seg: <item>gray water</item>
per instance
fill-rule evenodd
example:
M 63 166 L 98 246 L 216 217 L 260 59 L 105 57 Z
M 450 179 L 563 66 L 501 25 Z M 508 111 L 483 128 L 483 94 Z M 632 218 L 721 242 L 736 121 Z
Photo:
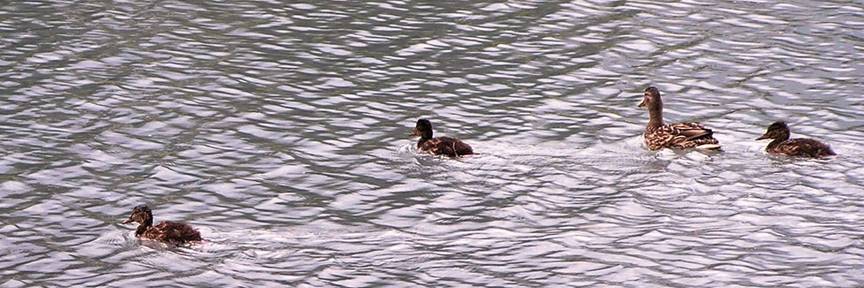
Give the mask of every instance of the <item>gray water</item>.
M 303 2 L 94 1 L 45 3 L 17 1 L 0 6 L 0 282 L 1 287 L 268 286 L 307 287 L 417 286 L 510 287 L 584 286 L 597 287 L 850 287 L 864 284 L 864 149 L 859 141 L 864 135 L 864 3 L 844 1 L 691 1 L 656 3 L 652 1 L 315 1 Z M 700 121 L 714 130 L 725 151 L 715 154 L 645 151 L 641 136 L 648 114 L 636 107 L 643 89 L 651 84 L 663 91 L 667 121 Z M 183 220 L 200 230 L 206 242 L 176 249 L 133 237 L 134 226 L 120 224 L 135 205 L 145 203 L 153 209 L 157 220 Z M 820 138 L 841 155 L 825 161 L 766 156 L 763 142 L 753 141 L 775 119 L 789 122 L 794 136 Z M 455 161 L 416 153 L 408 134 L 419 117 L 431 118 L 438 134 L 461 137 L 480 154 Z

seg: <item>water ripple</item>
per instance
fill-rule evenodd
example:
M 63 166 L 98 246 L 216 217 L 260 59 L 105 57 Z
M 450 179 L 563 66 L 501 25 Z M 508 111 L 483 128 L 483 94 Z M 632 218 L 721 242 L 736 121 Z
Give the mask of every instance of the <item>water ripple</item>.
M 493 287 L 508 286 L 771 287 L 854 286 L 862 282 L 862 164 L 862 49 L 864 9 L 848 3 L 792 1 L 787 3 L 743 2 L 558 1 L 478 2 L 462 5 L 404 1 L 293 3 L 250 1 L 201 4 L 165 1 L 86 3 L 18 2 L 0 7 L 0 116 L 3 158 L 0 163 L 0 286 L 454 286 Z M 663 90 L 667 121 L 700 120 L 713 129 L 724 146 L 723 154 L 645 152 L 640 135 L 648 116 L 636 107 L 641 89 L 652 84 Z M 200 229 L 207 241 L 190 247 L 172 248 L 134 238 L 133 227 L 119 224 L 134 205 L 149 203 L 158 218 L 185 221 Z M 794 135 L 825 139 L 840 155 L 832 160 L 805 160 L 768 156 L 754 139 L 778 118 L 790 123 Z M 455 161 L 417 154 L 407 135 L 419 117 L 432 118 L 438 134 L 464 137 L 480 154 Z

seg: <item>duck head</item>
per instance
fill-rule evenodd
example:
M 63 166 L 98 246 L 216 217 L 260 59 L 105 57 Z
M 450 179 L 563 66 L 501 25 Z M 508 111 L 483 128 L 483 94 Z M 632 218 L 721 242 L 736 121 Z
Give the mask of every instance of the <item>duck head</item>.
M 153 217 L 151 210 L 148 206 L 142 204 L 137 206 L 133 208 L 132 212 L 128 218 L 128 219 L 123 222 L 124 225 L 130 223 L 135 222 L 139 223 L 143 225 L 152 225 Z
M 655 107 L 662 107 L 662 102 L 659 90 L 654 86 L 644 89 L 643 94 L 643 98 L 642 102 L 637 107 L 647 107 L 650 109 L 655 109 Z
M 778 121 L 773 123 L 768 127 L 766 132 L 755 140 L 772 139 L 777 139 L 783 141 L 787 140 L 790 136 L 790 132 L 788 126 L 783 121 Z
M 431 139 L 433 135 L 432 125 L 430 121 L 426 119 L 419 119 L 416 124 L 410 136 L 419 136 L 423 139 Z
M 637 106 L 642 107 L 647 107 L 649 114 L 649 118 L 648 127 L 659 127 L 663 125 L 662 106 L 662 102 L 659 90 L 654 86 L 646 88 L 643 92 L 643 98 L 642 102 Z

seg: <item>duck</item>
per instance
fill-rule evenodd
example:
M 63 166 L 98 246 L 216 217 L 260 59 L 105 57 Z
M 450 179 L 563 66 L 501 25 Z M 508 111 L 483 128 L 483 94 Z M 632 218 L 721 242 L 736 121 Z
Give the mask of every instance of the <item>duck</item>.
M 766 146 L 766 151 L 771 154 L 803 157 L 820 158 L 837 155 L 827 144 L 814 139 L 804 138 L 790 139 L 790 131 L 786 123 L 782 121 L 776 121 L 769 126 L 764 134 L 755 140 L 774 139 Z
M 187 224 L 168 221 L 163 221 L 153 227 L 153 217 L 151 209 L 146 205 L 142 205 L 134 207 L 128 219 L 122 223 L 126 224 L 134 222 L 140 223 L 135 232 L 135 237 L 146 239 L 153 240 L 170 244 L 179 245 L 195 241 L 203 241 L 199 232 Z
M 663 148 L 667 148 L 680 150 L 693 148 L 707 150 L 719 150 L 721 147 L 718 140 L 713 137 L 713 131 L 696 122 L 685 122 L 668 124 L 664 123 L 662 113 L 663 106 L 660 91 L 655 87 L 647 87 L 644 91 L 642 100 L 638 107 L 647 107 L 649 114 L 649 121 L 643 135 L 645 144 L 649 150 L 655 151 Z
M 471 146 L 458 139 L 450 137 L 437 137 L 433 138 L 433 128 L 431 122 L 427 119 L 420 118 L 417 122 L 410 136 L 419 136 L 420 138 L 417 144 L 418 150 L 435 155 L 441 155 L 451 157 L 458 157 L 466 155 L 474 154 Z

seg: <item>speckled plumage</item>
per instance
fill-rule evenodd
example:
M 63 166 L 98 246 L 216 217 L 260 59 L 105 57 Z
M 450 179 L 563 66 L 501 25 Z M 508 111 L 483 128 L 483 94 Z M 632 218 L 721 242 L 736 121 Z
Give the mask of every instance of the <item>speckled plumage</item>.
M 136 237 L 153 240 L 176 245 L 183 244 L 193 241 L 201 241 L 202 239 L 199 232 L 187 224 L 168 221 L 163 221 L 153 227 L 153 218 L 151 210 L 145 205 L 140 205 L 135 207 L 127 220 L 123 222 L 125 224 L 133 222 L 140 223 L 135 233 Z
M 413 131 L 412 136 L 419 136 L 421 137 L 417 144 L 418 150 L 435 155 L 442 155 L 452 157 L 459 157 L 465 155 L 473 154 L 473 149 L 467 144 L 458 139 L 450 137 L 439 137 L 433 138 L 433 132 L 431 122 L 426 119 L 419 119 Z
M 765 134 L 755 140 L 769 139 L 773 139 L 766 148 L 767 153 L 774 154 L 803 157 L 819 158 L 836 155 L 829 145 L 813 139 L 802 138 L 794 139 L 789 139 L 791 134 L 787 125 L 783 122 L 778 121 L 769 126 Z
M 719 141 L 713 137 L 713 131 L 704 127 L 699 123 L 692 122 L 690 123 L 680 123 L 668 124 L 652 127 L 648 126 L 643 134 L 645 145 L 651 150 L 658 150 L 663 148 L 680 149 L 687 149 L 696 148 L 705 145 L 719 145 Z
M 654 87 L 649 87 L 644 90 L 644 97 L 639 107 L 647 107 L 649 111 L 649 122 L 643 134 L 645 144 L 649 150 L 658 150 L 663 148 L 680 149 L 689 149 L 693 148 L 708 149 L 720 149 L 719 141 L 713 137 L 713 131 L 696 122 L 690 122 L 667 124 L 663 123 L 662 112 L 662 100 L 658 89 Z

